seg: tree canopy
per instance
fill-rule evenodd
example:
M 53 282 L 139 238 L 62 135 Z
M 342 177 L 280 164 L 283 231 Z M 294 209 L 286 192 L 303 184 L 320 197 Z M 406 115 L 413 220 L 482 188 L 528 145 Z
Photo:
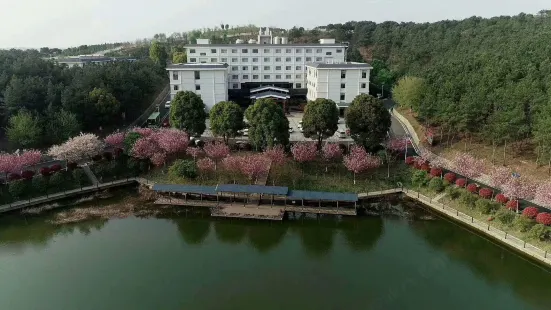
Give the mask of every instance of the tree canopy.
M 328 99 L 319 98 L 314 101 L 310 101 L 306 106 L 303 118 L 303 133 L 305 137 L 315 139 L 317 140 L 317 145 L 318 149 L 321 149 L 322 141 L 334 135 L 338 128 L 339 112 L 335 102 Z
M 387 134 L 390 128 L 391 122 L 390 114 L 383 105 L 382 101 L 370 95 L 364 94 L 359 94 L 352 102 L 345 116 L 347 126 L 350 130 L 351 136 L 355 142 L 369 150 L 376 150 L 382 142 L 387 138 Z
M 281 106 L 271 99 L 258 99 L 254 104 L 248 107 L 245 113 L 247 119 L 250 125 L 249 134 L 249 140 L 256 149 L 263 149 L 272 147 L 280 144 L 286 146 L 289 142 L 289 122 Z
M 241 107 L 237 103 L 226 101 L 215 104 L 209 113 L 209 117 L 211 130 L 215 136 L 219 136 L 223 137 L 224 141 L 228 143 L 229 138 L 235 137 L 238 133 L 239 130 L 243 129 L 243 121 L 244 113 Z
M 205 131 L 206 127 L 205 121 L 207 116 L 206 107 L 201 98 L 193 92 L 189 91 L 181 91 L 176 94 L 171 103 L 170 116 L 170 124 L 175 128 L 184 130 L 194 136 L 200 136 Z
M 174 52 L 172 56 L 172 63 L 187 63 L 187 56 L 185 52 Z
M 151 44 L 150 50 L 149 48 L 150 56 L 151 60 L 155 62 L 158 65 L 163 68 L 165 68 L 167 63 L 168 58 L 168 54 L 165 45 L 158 41 L 156 41 Z
M 17 114 L 12 116 L 9 120 L 9 124 L 7 128 L 7 135 L 9 140 L 14 146 L 24 148 L 30 148 L 35 147 L 39 144 L 42 130 L 40 126 L 38 118 L 34 116 L 29 112 L 25 110 L 20 110 Z
M 423 101 L 423 97 L 425 93 L 425 87 L 424 80 L 420 78 L 416 77 L 405 76 L 399 80 L 392 90 L 394 100 L 401 106 L 406 107 L 417 110 L 419 110 L 421 106 Z

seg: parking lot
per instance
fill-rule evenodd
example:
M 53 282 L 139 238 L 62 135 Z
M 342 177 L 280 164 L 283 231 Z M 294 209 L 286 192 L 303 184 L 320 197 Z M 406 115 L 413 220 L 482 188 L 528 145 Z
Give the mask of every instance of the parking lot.
M 301 131 L 301 122 L 303 117 L 303 113 L 298 113 L 294 112 L 288 115 L 290 136 L 290 142 L 305 141 L 312 141 L 314 140 L 304 137 Z M 344 118 L 340 118 L 339 120 L 337 132 L 331 137 L 327 139 L 327 141 L 334 142 L 350 142 L 354 141 L 346 134 L 346 127 Z M 212 138 L 213 136 L 210 130 L 210 122 L 207 118 L 206 124 L 207 128 L 203 134 L 203 137 L 208 138 Z M 248 140 L 246 133 L 242 136 L 236 138 L 236 140 Z

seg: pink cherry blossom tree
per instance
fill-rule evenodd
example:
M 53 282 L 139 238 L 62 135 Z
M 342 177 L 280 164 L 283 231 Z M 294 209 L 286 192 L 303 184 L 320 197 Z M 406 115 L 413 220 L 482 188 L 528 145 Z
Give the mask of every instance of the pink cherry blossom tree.
M 151 135 L 152 133 L 153 135 L 154 130 L 150 128 L 133 127 L 131 131 L 139 133 L 142 137 L 146 137 Z
M 256 183 L 257 179 L 262 176 L 268 173 L 270 162 L 269 158 L 266 157 L 261 154 L 256 154 L 254 155 L 244 156 L 241 165 L 241 171 L 244 175 L 248 177 L 252 184 Z
M 186 150 L 186 153 L 193 157 L 194 161 L 196 161 L 199 156 L 203 154 L 203 150 L 201 148 L 197 147 L 191 147 Z
M 547 183 L 540 184 L 537 188 L 537 189 L 534 200 L 539 204 L 540 204 L 545 207 L 551 207 L 551 182 L 545 182 Z
M 202 158 L 197 161 L 197 166 L 200 171 L 205 173 L 214 171 L 215 169 L 215 164 L 213 160 L 209 158 Z
M 33 150 L 25 150 L 25 151 L 13 153 L 14 154 L 0 154 L 0 172 L 5 174 L 10 173 L 20 173 L 26 167 L 34 165 L 40 162 L 42 155 L 39 151 Z
M 214 160 L 215 166 L 215 171 L 217 168 L 217 163 L 221 160 L 226 157 L 230 154 L 230 150 L 228 146 L 225 144 L 221 142 L 213 142 L 205 145 L 203 148 L 207 156 L 213 160 Z
M 344 157 L 343 161 L 346 168 L 354 173 L 354 184 L 356 184 L 356 180 L 355 177 L 357 173 L 363 172 L 369 169 L 378 167 L 381 165 L 381 161 L 379 157 L 368 154 L 363 147 L 357 145 L 352 147 L 350 153 Z
M 112 147 L 120 147 L 123 145 L 125 137 L 125 133 L 123 132 L 116 132 L 107 136 L 104 140 L 104 142 L 108 145 Z
M 272 166 L 281 166 L 286 163 L 287 159 L 287 156 L 284 149 L 282 145 L 277 145 L 271 148 L 268 148 L 263 152 L 264 156 L 271 160 Z
M 223 168 L 231 174 L 234 184 L 236 181 L 236 175 L 242 173 L 242 165 L 246 158 L 242 156 L 234 156 L 230 155 L 230 156 L 225 157 L 222 161 Z
M 456 171 L 460 174 L 464 176 L 472 179 L 476 178 L 480 176 L 485 172 L 486 166 L 485 161 L 477 159 L 470 155 L 465 153 L 457 153 L 454 157 L 453 161 L 453 165 Z
M 318 153 L 317 147 L 315 143 L 309 142 L 301 142 L 303 143 L 298 143 L 294 144 L 291 150 L 293 157 L 297 162 L 302 163 L 303 163 L 315 160 L 316 157 Z
M 492 167 L 489 174 L 489 180 L 490 185 L 496 188 L 503 189 L 503 186 L 508 182 L 509 182 L 512 176 L 512 171 L 508 168 L 504 167 L 492 166 Z
M 149 136 L 156 140 L 160 147 L 167 155 L 171 155 L 180 153 L 184 152 L 187 148 L 189 143 L 189 135 L 185 132 L 181 130 L 175 129 L 168 129 L 164 128 L 156 131 Z
M 48 150 L 48 154 L 58 160 L 66 160 L 69 162 L 76 162 L 82 159 L 89 158 L 102 152 L 105 145 L 95 134 L 81 134 L 74 137 L 62 144 L 53 146 Z
M 166 151 L 162 150 L 156 140 L 151 136 L 147 137 L 143 137 L 137 140 L 132 149 L 131 155 L 137 158 L 142 159 L 150 159 L 155 166 L 159 166 L 163 165 L 166 161 Z
M 534 183 L 529 180 L 525 178 L 519 177 L 513 177 L 511 176 L 507 182 L 502 186 L 503 194 L 511 200 L 517 200 L 517 212 L 518 210 L 518 199 L 524 199 L 529 200 L 533 198 L 536 192 L 536 187 Z
M 322 156 L 326 163 L 336 160 L 341 158 L 342 156 L 342 150 L 338 144 L 334 143 L 327 143 L 323 146 L 322 151 Z M 328 165 L 326 164 L 326 173 L 328 170 Z

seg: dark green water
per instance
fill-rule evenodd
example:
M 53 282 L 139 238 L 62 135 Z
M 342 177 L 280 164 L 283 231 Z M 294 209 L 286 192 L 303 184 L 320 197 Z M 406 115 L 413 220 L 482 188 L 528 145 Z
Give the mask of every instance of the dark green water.
M 551 309 L 551 273 L 486 240 L 444 220 L 424 221 L 408 221 L 403 219 L 366 217 L 349 219 L 326 218 L 319 221 L 312 219 L 296 220 L 279 223 L 219 220 L 188 214 L 162 218 L 132 218 L 97 221 L 61 226 L 46 224 L 46 216 L 24 220 L 21 216 L 0 217 L 0 310 L 35 309 L 350 309 Z

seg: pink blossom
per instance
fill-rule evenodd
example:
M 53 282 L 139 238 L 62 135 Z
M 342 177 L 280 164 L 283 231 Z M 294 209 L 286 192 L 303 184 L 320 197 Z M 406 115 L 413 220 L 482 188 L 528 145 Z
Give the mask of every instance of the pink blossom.
M 231 172 L 241 172 L 241 168 L 242 164 L 244 161 L 244 157 L 238 156 L 229 156 L 224 158 L 222 162 L 224 169 Z
M 153 165 L 158 166 L 159 166 L 163 165 L 166 161 L 166 154 L 162 152 L 158 152 L 154 154 L 153 154 L 150 159 Z
M 197 166 L 200 171 L 204 171 L 206 172 L 215 170 L 215 164 L 213 160 L 209 158 L 202 158 L 197 161 Z
M 537 189 L 535 196 L 535 201 L 543 206 L 547 207 L 551 207 L 551 182 L 547 182 L 547 183 L 540 184 Z
M 527 179 L 519 177 L 513 177 L 511 176 L 507 182 L 502 186 L 503 193 L 512 200 L 515 199 L 524 199 L 529 200 L 533 198 L 536 192 L 536 188 L 534 183 Z
M 0 173 L 20 173 L 26 167 L 34 165 L 40 162 L 42 155 L 39 151 L 33 150 L 28 150 L 21 153 L 17 152 L 12 154 L 0 154 Z
M 159 166 L 165 163 L 166 159 L 166 151 L 162 150 L 156 140 L 151 136 L 149 137 L 143 137 L 137 140 L 132 149 L 131 155 L 135 157 L 141 159 L 150 159 L 154 165 Z
M 105 143 L 110 146 L 115 147 L 121 146 L 123 144 L 125 137 L 125 133 L 123 132 L 117 132 L 109 135 L 104 139 Z
M 315 143 L 309 142 L 303 142 L 294 144 L 291 150 L 294 158 L 297 162 L 302 163 L 315 160 L 316 157 L 318 153 L 317 147 Z
M 267 149 L 263 152 L 264 156 L 265 156 L 271 160 L 272 165 L 276 166 L 280 166 L 284 164 L 287 160 L 287 157 L 284 149 L 282 145 L 277 145 L 275 146 Z
M 355 177 L 356 173 L 360 173 L 365 171 L 369 169 L 378 167 L 381 165 L 381 161 L 379 157 L 367 153 L 363 147 L 359 146 L 353 146 L 351 149 L 350 154 L 346 155 L 343 160 L 346 168 L 354 173 L 354 184 L 356 184 Z
M 62 144 L 52 146 L 48 151 L 48 155 L 49 155 L 59 160 L 66 160 L 70 162 L 77 162 L 83 159 L 88 158 L 101 153 L 104 149 L 104 144 L 95 134 L 81 134 L 74 137 Z
M 219 160 L 221 160 L 229 155 L 230 151 L 229 147 L 225 144 L 221 142 L 212 142 L 214 143 L 209 143 L 204 146 L 203 148 L 207 156 L 214 160 L 215 164 L 215 168 L 216 170 L 216 165 Z
M 400 153 L 404 152 L 408 146 L 409 145 L 411 145 L 408 138 L 408 141 L 404 138 L 392 138 L 386 141 L 386 148 L 391 151 L 395 152 Z
M 270 164 L 270 160 L 266 157 L 260 154 L 252 155 L 243 157 L 241 164 L 241 172 L 250 179 L 253 183 L 260 177 L 268 173 L 269 168 Z
M 511 179 L 512 175 L 512 171 L 509 169 L 505 167 L 500 167 L 492 166 L 492 168 L 489 174 L 490 180 L 490 185 L 494 187 L 502 189 L 505 184 Z
M 188 154 L 191 155 L 194 159 L 194 160 L 203 153 L 203 150 L 201 148 L 195 147 L 191 147 L 186 150 L 187 155 Z
M 156 140 L 160 147 L 165 153 L 169 154 L 175 154 L 183 152 L 187 149 L 189 142 L 189 136 L 186 132 L 176 129 L 167 129 L 163 128 L 156 131 L 150 134 L 150 137 Z
M 136 127 L 131 130 L 131 131 L 139 133 L 142 137 L 146 137 L 151 135 L 154 131 L 154 130 L 150 128 L 146 128 Z
M 476 178 L 482 175 L 485 171 L 486 166 L 483 160 L 479 160 L 468 154 L 462 153 L 457 153 L 453 160 L 453 164 L 457 172 L 462 175 L 471 179 Z
M 323 146 L 322 151 L 322 155 L 323 157 L 326 161 L 330 161 L 338 159 L 342 157 L 342 150 L 338 144 L 332 143 L 327 143 Z

